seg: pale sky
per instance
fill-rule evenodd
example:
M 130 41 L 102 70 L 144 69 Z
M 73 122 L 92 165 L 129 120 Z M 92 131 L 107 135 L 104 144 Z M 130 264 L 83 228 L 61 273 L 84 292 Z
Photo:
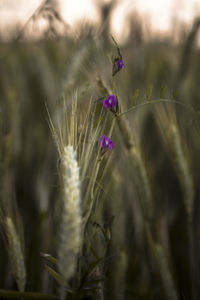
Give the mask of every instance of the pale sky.
M 113 33 L 118 35 L 119 37 L 123 37 L 126 24 L 126 16 L 132 11 L 136 11 L 142 15 L 144 19 L 147 19 L 151 21 L 152 30 L 159 32 L 164 33 L 171 29 L 172 25 L 172 18 L 176 17 L 179 21 L 183 21 L 187 23 L 191 22 L 196 15 L 200 16 L 200 0 L 116 0 L 118 3 L 114 15 L 112 26 Z M 41 0 L 0 0 L 0 28 L 1 32 L 5 30 L 6 26 L 15 22 L 25 23 L 26 21 L 31 15 L 41 2 Z M 95 4 L 97 0 L 53 0 L 59 3 L 62 15 L 68 24 L 73 28 L 75 23 L 83 19 L 98 23 L 99 17 L 95 8 Z M 107 2 L 110 0 L 100 0 L 103 2 Z

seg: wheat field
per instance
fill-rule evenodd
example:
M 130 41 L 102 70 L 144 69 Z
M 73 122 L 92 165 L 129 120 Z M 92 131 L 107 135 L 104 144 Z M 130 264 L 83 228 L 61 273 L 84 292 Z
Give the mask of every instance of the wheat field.
M 81 29 L 76 39 L 68 36 L 60 37 L 49 35 L 36 41 L 26 40 L 19 35 L 8 42 L 1 40 L 0 47 L 0 224 L 1 231 L 0 246 L 0 299 L 63 299 L 168 300 L 198 300 L 200 296 L 200 228 L 199 184 L 200 172 L 200 90 L 199 83 L 200 51 L 195 42 L 200 23 L 198 19 L 178 43 L 162 38 L 145 40 L 133 34 L 122 46 L 105 30 L 100 33 L 86 26 Z

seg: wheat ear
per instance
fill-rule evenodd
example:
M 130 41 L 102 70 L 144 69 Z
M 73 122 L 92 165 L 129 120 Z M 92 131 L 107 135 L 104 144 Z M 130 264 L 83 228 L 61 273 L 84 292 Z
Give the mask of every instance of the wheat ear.
M 5 224 L 6 226 L 6 231 L 8 242 L 9 252 L 11 263 L 11 267 L 17 283 L 18 288 L 20 292 L 23 292 L 25 287 L 26 281 L 26 272 L 24 260 L 24 256 L 22 250 L 21 243 L 18 235 L 12 220 L 9 216 L 8 218 L 7 216 Z
M 173 279 L 169 266 L 169 262 L 162 245 L 154 240 L 151 228 L 153 216 L 153 208 L 154 210 L 153 201 L 152 190 L 147 170 L 143 160 L 141 151 L 139 147 L 134 146 L 133 140 L 131 136 L 131 132 L 127 122 L 119 117 L 117 117 L 117 123 L 125 146 L 128 152 L 130 160 L 136 172 L 137 176 L 138 191 L 143 187 L 143 197 L 141 197 L 141 207 L 142 211 L 146 237 L 147 237 L 148 245 L 152 256 L 154 260 L 161 275 L 161 279 L 166 295 L 167 299 L 177 300 L 178 298 L 175 285 Z
M 183 198 L 185 209 L 186 212 L 190 220 L 191 219 L 193 218 L 194 194 L 194 190 L 192 177 L 188 161 L 184 152 L 180 134 L 177 127 L 173 123 L 170 128 L 171 140 L 174 154 L 175 164 L 177 170 L 177 174 L 179 178 L 181 186 L 183 193 Z
M 190 169 L 189 162 L 186 156 L 178 127 L 173 123 L 170 128 L 170 135 L 173 149 L 175 165 L 177 173 L 180 183 L 182 191 L 183 197 L 183 202 L 187 216 L 187 226 L 189 246 L 190 275 L 191 287 L 192 291 L 193 299 L 197 299 L 196 291 L 197 281 L 195 274 L 196 267 L 195 258 L 194 234 L 194 186 L 193 182 L 192 173 Z
M 61 172 L 63 188 L 63 207 L 61 219 L 61 223 L 59 236 L 58 257 L 58 267 L 59 271 L 62 276 L 63 280 L 61 291 L 60 299 L 65 299 L 65 288 L 67 283 L 73 275 L 75 271 L 77 259 L 78 254 L 81 242 L 81 218 L 80 197 L 81 193 L 80 188 L 79 167 L 76 158 L 76 154 L 72 146 L 68 145 L 70 146 L 64 147 L 62 158 L 62 168 Z

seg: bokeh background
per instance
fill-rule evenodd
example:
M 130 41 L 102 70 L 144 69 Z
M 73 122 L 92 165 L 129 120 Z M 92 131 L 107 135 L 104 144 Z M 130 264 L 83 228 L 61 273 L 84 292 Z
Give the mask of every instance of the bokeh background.
M 63 98 L 69 106 L 76 97 L 82 113 L 87 111 L 89 98 L 96 99 L 102 96 L 97 80 L 100 76 L 107 87 L 112 87 L 112 59 L 117 53 L 116 46 L 111 37 L 112 33 L 120 48 L 126 68 L 115 75 L 115 88 L 123 110 L 129 109 L 134 104 L 140 107 L 126 115 L 134 139 L 141 147 L 145 166 L 149 174 L 155 209 L 152 224 L 152 233 L 165 250 L 166 254 L 160 253 L 162 269 L 158 271 L 145 237 L 143 220 L 139 199 L 144 197 L 142 186 L 137 187 L 137 172 L 130 166 L 119 130 L 114 130 L 113 137 L 116 146 L 106 176 L 98 178 L 105 193 L 98 194 L 104 202 L 102 210 L 93 222 L 99 223 L 111 233 L 110 244 L 106 246 L 103 278 L 104 286 L 104 295 L 77 295 L 77 299 L 138 299 L 200 299 L 200 208 L 199 204 L 200 152 L 199 124 L 200 100 L 199 70 L 200 66 L 200 2 L 194 0 L 160 1 L 130 0 L 58 1 L 54 0 L 38 1 L 0 1 L 0 186 L 1 218 L 7 215 L 12 217 L 23 242 L 27 272 L 26 291 L 55 294 L 58 288 L 56 280 L 46 271 L 44 259 L 40 253 L 49 253 L 56 257 L 56 247 L 59 224 L 59 186 L 58 171 L 59 159 L 49 126 L 47 108 L 53 121 L 63 109 Z M 0 289 L 17 290 L 12 271 L 3 225 L 0 243 Z M 180 140 L 181 149 L 178 154 L 179 162 L 173 159 L 177 154 L 169 133 L 171 124 L 175 125 L 177 130 L 175 141 Z M 187 226 L 187 211 L 184 204 L 188 192 L 191 196 L 192 216 L 191 232 Z M 184 183 L 184 170 L 180 166 L 180 161 L 186 164 L 190 183 L 188 188 Z M 176 293 L 170 294 L 171 284 L 166 271 L 169 266 Z M 154 99 L 172 99 L 178 103 L 157 103 L 153 104 Z M 100 246 L 96 251 L 99 258 L 103 253 Z M 151 104 L 142 106 L 147 99 Z
M 64 1 L 60 0 L 49 1 L 49 5 L 54 5 L 58 10 L 63 19 L 67 23 L 68 29 L 68 35 L 75 31 L 76 26 L 81 24 L 88 23 L 100 27 L 102 26 L 102 14 L 101 10 L 102 6 L 108 7 L 112 4 L 112 10 L 110 13 L 109 28 L 112 34 L 115 34 L 120 43 L 125 42 L 125 41 L 130 33 L 131 22 L 135 19 L 142 18 L 142 24 L 145 28 L 145 33 L 147 36 L 150 32 L 156 34 L 168 36 L 172 38 L 179 34 L 180 28 L 191 26 L 192 23 L 195 17 L 198 17 L 200 6 L 199 2 L 196 0 L 186 1 L 188 0 L 168 0 L 162 1 L 154 0 L 150 1 L 144 0 L 137 0 L 133 1 L 129 0 L 118 0 L 114 1 L 106 0 L 92 0 L 74 1 L 68 0 Z M 9 30 L 17 25 L 21 27 L 25 24 L 42 2 L 39 0 L 32 0 L 27 3 L 26 1 L 20 0 L 16 2 L 12 1 L 7 1 L 1 0 L 0 22 L 1 34 L 5 37 L 9 35 Z M 39 36 L 44 28 L 48 26 L 48 22 L 40 16 L 38 19 L 37 29 L 30 26 L 26 29 L 28 33 L 29 37 L 33 38 L 33 35 Z

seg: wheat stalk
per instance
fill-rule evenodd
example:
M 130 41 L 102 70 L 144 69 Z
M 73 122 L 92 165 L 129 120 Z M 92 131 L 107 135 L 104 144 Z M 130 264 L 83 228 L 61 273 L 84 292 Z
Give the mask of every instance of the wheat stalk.
M 15 276 L 18 288 L 20 292 L 23 292 L 25 287 L 26 281 L 26 272 L 24 260 L 24 256 L 22 250 L 21 243 L 12 220 L 10 217 L 7 217 L 5 223 L 8 242 L 9 253 L 11 261 L 11 267 L 13 271 L 13 275 Z
M 178 127 L 174 123 L 170 127 L 170 135 L 173 151 L 175 164 L 177 175 L 179 179 L 182 191 L 183 197 L 183 202 L 187 216 L 187 226 L 189 246 L 189 251 L 190 273 L 190 278 L 192 291 L 193 299 L 197 299 L 196 290 L 196 284 L 197 284 L 196 280 L 195 271 L 196 267 L 195 262 L 194 239 L 194 228 L 193 230 L 194 224 L 194 186 L 191 172 L 188 160 L 186 156 Z
M 76 158 L 76 154 L 72 146 L 68 145 L 67 147 L 64 147 L 62 158 L 62 170 L 61 172 L 63 188 L 63 206 L 60 229 L 59 235 L 58 258 L 58 267 L 59 271 L 63 278 L 63 284 L 61 290 L 61 294 L 60 299 L 64 299 L 65 295 L 65 287 L 70 278 L 73 276 L 76 267 L 77 257 L 79 250 L 81 242 L 81 219 L 80 196 L 80 186 L 79 169 L 78 164 Z
M 143 188 L 143 194 L 140 200 L 140 202 L 144 220 L 144 226 L 149 248 L 152 256 L 158 268 L 161 275 L 161 278 L 167 299 L 172 299 L 176 300 L 178 298 L 172 275 L 169 266 L 169 262 L 162 245 L 154 240 L 151 228 L 152 226 L 153 211 L 154 209 L 153 201 L 152 190 L 146 166 L 145 166 L 140 148 L 135 146 L 132 138 L 130 129 L 127 122 L 123 119 L 117 116 L 117 123 L 125 146 L 129 155 L 130 161 L 134 168 L 136 172 L 137 176 L 137 181 L 136 183 L 139 191 Z
M 186 212 L 190 220 L 193 216 L 193 209 L 194 203 L 193 205 L 194 197 L 194 190 L 192 178 L 191 173 L 189 166 L 188 161 L 184 152 L 180 134 L 177 127 L 173 123 L 170 128 L 170 133 L 171 139 L 174 155 L 175 165 L 177 170 L 177 174 L 179 178 L 181 186 L 183 193 L 183 199 Z

